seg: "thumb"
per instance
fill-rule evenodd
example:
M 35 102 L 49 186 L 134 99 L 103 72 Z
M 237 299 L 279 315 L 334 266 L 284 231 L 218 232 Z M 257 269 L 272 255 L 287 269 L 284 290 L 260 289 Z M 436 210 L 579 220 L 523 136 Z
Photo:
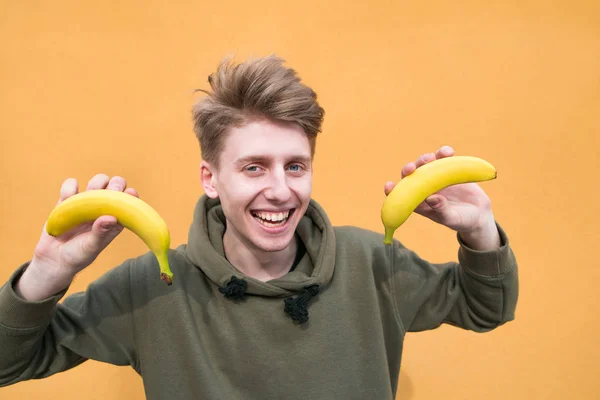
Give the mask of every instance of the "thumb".
M 104 249 L 108 244 L 114 240 L 123 229 L 123 226 L 119 224 L 116 218 L 112 216 L 101 216 L 94 221 L 89 238 L 85 247 L 91 252 L 98 253 Z
M 441 195 L 435 194 L 430 196 L 425 199 L 425 203 L 433 210 L 437 212 L 441 212 L 445 208 L 447 201 L 445 197 Z

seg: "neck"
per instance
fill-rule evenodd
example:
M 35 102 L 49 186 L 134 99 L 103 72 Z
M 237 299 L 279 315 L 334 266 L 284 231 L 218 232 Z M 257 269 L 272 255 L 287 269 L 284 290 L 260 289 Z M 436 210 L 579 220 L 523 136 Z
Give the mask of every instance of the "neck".
M 253 248 L 244 243 L 227 229 L 223 238 L 223 244 L 226 257 L 230 263 L 236 267 L 239 271 L 248 276 L 264 282 L 269 280 L 278 278 L 286 274 L 289 270 L 296 256 L 297 246 L 296 240 L 292 240 L 289 246 L 280 251 L 267 252 L 259 249 Z

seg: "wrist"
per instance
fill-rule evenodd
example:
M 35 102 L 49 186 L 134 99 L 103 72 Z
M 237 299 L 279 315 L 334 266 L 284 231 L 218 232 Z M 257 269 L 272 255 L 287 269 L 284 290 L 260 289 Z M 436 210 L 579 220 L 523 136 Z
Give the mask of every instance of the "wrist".
M 62 291 L 70 286 L 74 278 L 72 274 L 66 273 L 59 268 L 44 264 L 38 259 L 34 257 L 16 283 L 14 287 L 15 293 L 20 297 L 27 301 L 35 302 L 44 300 Z
M 459 236 L 465 243 L 468 246 L 475 250 L 483 251 L 496 249 L 500 247 L 501 243 L 500 235 L 498 231 L 494 217 L 492 213 L 484 218 L 482 224 L 469 230 L 459 232 Z

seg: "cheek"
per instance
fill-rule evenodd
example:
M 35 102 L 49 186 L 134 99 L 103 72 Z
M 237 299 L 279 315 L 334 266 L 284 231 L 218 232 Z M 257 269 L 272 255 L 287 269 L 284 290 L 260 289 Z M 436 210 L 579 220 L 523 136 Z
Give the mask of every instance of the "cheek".
M 239 179 L 233 179 L 223 183 L 222 189 L 225 195 L 221 197 L 226 197 L 229 207 L 235 212 L 240 211 L 250 203 L 262 189 L 259 180 Z
M 307 201 L 310 199 L 312 191 L 312 176 L 307 176 L 300 179 L 294 180 L 290 185 L 291 190 L 295 192 L 298 197 L 303 201 Z
M 241 180 L 233 184 L 236 186 L 233 186 L 238 198 L 242 201 L 248 201 L 252 200 L 255 196 L 263 190 L 262 186 L 258 180 L 252 180 L 254 181 L 246 180 Z

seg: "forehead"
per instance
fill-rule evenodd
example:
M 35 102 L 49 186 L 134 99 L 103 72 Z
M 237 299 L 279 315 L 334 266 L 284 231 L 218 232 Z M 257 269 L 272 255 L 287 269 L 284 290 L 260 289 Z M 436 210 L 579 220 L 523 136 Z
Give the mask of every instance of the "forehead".
M 261 119 L 250 122 L 240 127 L 234 127 L 229 129 L 227 133 L 222 154 L 224 161 L 235 162 L 236 159 L 243 157 L 255 156 L 268 157 L 310 157 L 310 144 L 307 136 L 299 124 Z

